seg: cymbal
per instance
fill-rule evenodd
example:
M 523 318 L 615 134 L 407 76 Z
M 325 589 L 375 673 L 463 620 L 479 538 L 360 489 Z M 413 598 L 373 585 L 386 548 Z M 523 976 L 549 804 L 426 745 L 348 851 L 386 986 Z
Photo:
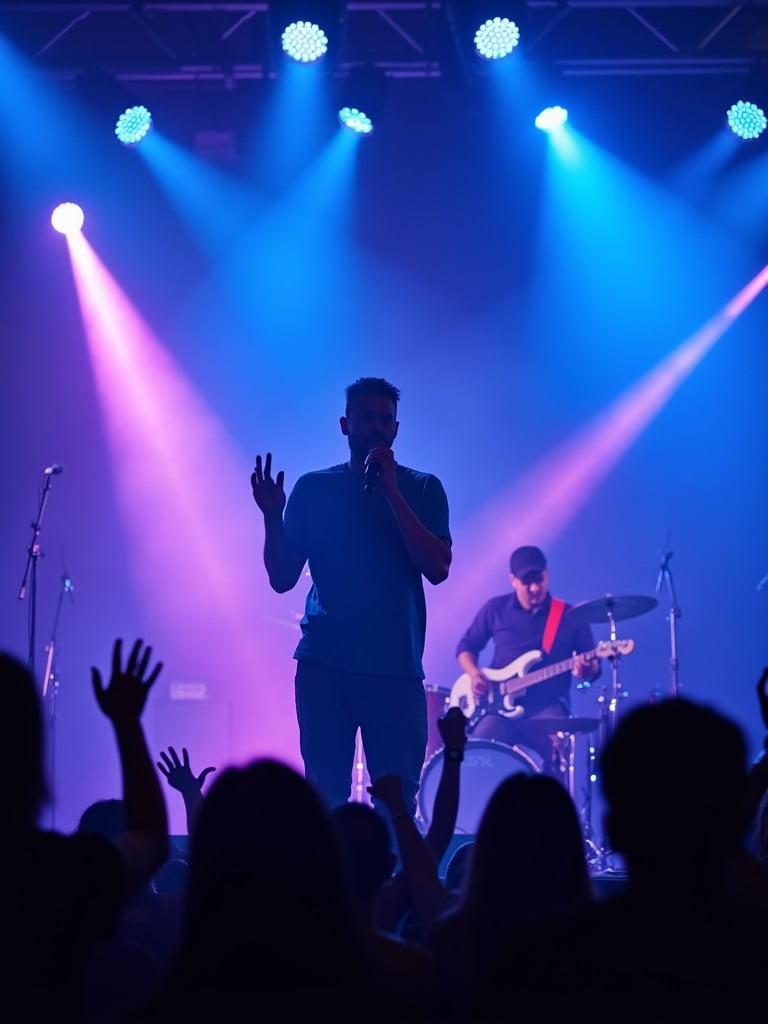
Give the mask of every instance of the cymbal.
M 580 624 L 585 623 L 599 623 L 607 621 L 612 617 L 614 621 L 624 620 L 644 614 L 658 605 L 658 599 L 641 595 L 617 596 L 609 594 L 602 598 L 581 603 L 574 606 L 566 613 L 570 621 Z

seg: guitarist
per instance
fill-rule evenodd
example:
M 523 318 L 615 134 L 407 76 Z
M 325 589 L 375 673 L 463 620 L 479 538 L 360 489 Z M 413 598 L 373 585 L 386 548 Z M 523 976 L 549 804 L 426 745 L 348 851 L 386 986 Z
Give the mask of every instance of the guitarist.
M 596 646 L 589 624 L 572 626 L 565 613 L 572 606 L 552 596 L 549 591 L 549 571 L 544 553 L 536 546 L 517 547 L 510 557 L 510 579 L 513 593 L 490 598 L 480 609 L 459 642 L 456 651 L 459 664 L 471 681 L 472 693 L 481 702 L 491 688 L 478 663 L 478 658 L 490 642 L 493 647 L 492 669 L 504 668 L 520 656 L 532 650 L 542 651 L 543 659 L 534 669 L 573 657 L 573 675 L 587 683 L 597 679 L 601 671 L 600 659 L 588 656 Z M 510 745 L 522 744 L 533 749 L 543 759 L 543 770 L 559 777 L 556 750 L 538 720 L 544 718 L 561 720 L 570 713 L 571 672 L 566 672 L 537 683 L 524 692 L 515 695 L 514 702 L 525 710 L 520 717 L 506 717 L 495 709 L 484 715 L 473 729 L 472 738 L 494 739 Z M 528 726 L 535 719 L 536 726 Z

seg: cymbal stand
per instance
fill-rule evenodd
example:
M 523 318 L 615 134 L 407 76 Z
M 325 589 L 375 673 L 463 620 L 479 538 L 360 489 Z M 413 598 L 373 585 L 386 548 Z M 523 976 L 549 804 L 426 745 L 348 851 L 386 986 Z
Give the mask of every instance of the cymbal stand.
M 584 788 L 584 799 L 580 809 L 580 814 L 583 840 L 587 862 L 590 868 L 599 871 L 604 870 L 603 853 L 593 828 L 592 819 L 592 801 L 593 787 L 597 777 L 597 750 L 592 734 L 588 738 L 586 772 Z
M 575 800 L 575 762 L 576 736 L 574 732 L 562 730 L 551 736 L 552 744 L 552 759 L 554 771 L 564 777 L 563 783 L 572 799 Z
M 614 653 L 608 659 L 610 663 L 611 677 L 610 688 L 604 687 L 598 701 L 599 708 L 598 719 L 598 750 L 602 751 L 615 732 L 619 701 L 629 696 L 628 691 L 623 688 L 619 681 L 619 653 Z M 597 871 L 606 872 L 614 871 L 613 855 L 603 834 L 593 866 Z M 588 767 L 588 800 L 591 819 L 591 787 L 596 778 L 596 771 L 598 752 L 593 749 L 591 753 L 591 761 Z M 613 645 L 617 639 L 616 624 L 610 600 L 608 600 L 607 614 L 610 634 L 610 641 Z M 588 828 L 591 834 L 591 820 Z
M 677 621 L 681 616 L 681 612 L 677 602 L 673 578 L 668 564 L 674 552 L 667 549 L 664 554 L 661 565 L 657 585 L 657 594 L 665 580 L 670 601 L 668 620 L 670 627 L 670 646 L 671 654 L 670 658 L 671 680 L 671 696 L 674 700 L 679 694 L 677 644 Z

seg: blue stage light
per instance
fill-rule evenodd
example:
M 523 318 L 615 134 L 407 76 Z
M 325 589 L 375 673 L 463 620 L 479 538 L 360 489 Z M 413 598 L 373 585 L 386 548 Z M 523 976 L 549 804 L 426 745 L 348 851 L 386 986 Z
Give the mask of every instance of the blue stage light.
M 115 128 L 115 133 L 119 141 L 126 146 L 134 145 L 138 143 L 145 137 L 152 127 L 152 115 L 145 106 L 139 105 L 126 109 L 118 118 Z
M 71 202 L 67 202 L 58 205 L 53 211 L 51 217 L 51 224 L 55 230 L 65 235 L 74 234 L 80 231 L 84 222 L 84 214 L 82 208 L 76 204 Z
M 326 53 L 328 49 L 328 39 L 325 33 L 318 25 L 305 21 L 298 21 L 288 25 L 284 30 L 281 37 L 282 47 L 286 55 L 298 63 L 310 63 L 321 59 Z
M 342 125 L 349 130 L 357 134 L 368 135 L 373 131 L 373 124 L 370 118 L 363 112 L 356 108 L 346 106 L 339 109 L 339 120 Z
M 546 108 L 539 113 L 535 120 L 535 126 L 541 130 L 547 132 L 551 132 L 562 126 L 567 121 L 568 115 L 568 110 L 560 106 L 552 106 Z
M 477 29 L 474 38 L 475 49 L 479 56 L 487 60 L 498 60 L 507 56 L 515 49 L 520 39 L 520 31 L 515 22 L 506 18 L 496 17 L 485 22 Z
M 758 138 L 765 129 L 768 123 L 764 111 L 754 103 L 746 101 L 739 101 L 730 107 L 727 113 L 727 123 L 733 134 L 744 140 L 752 140 Z

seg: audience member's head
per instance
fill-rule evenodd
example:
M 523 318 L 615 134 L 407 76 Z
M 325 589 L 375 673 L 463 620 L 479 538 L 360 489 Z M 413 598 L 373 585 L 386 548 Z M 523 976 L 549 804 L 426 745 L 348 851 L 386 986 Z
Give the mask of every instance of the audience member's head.
M 484 908 L 499 919 L 506 918 L 506 923 L 577 908 L 590 902 L 591 892 L 578 814 L 569 793 L 559 782 L 550 776 L 519 773 L 504 779 L 495 789 L 481 818 L 472 851 L 465 883 L 464 907 Z
M 321 984 L 323 967 L 337 955 L 339 945 L 353 942 L 349 901 L 340 856 L 327 809 L 312 785 L 290 766 L 265 757 L 242 767 L 230 767 L 215 779 L 202 804 L 190 842 L 185 923 L 181 942 L 187 968 L 200 978 L 207 974 L 252 980 L 255 962 L 261 960 L 260 972 L 266 983 L 277 984 L 283 971 L 293 975 L 299 963 L 303 982 Z
M 184 892 L 187 885 L 189 870 L 189 861 L 179 855 L 168 859 L 155 873 L 152 879 L 151 886 L 155 893 L 165 895 Z
M 607 805 L 606 826 L 612 848 L 625 857 L 631 874 L 639 870 L 665 870 L 671 864 L 686 864 L 685 876 L 718 866 L 742 844 L 749 822 L 746 788 L 747 776 L 747 753 L 744 735 L 736 724 L 712 708 L 682 697 L 634 708 L 623 716 L 600 756 L 601 781 Z
M 446 866 L 444 882 L 446 888 L 450 891 L 459 891 L 463 889 L 466 881 L 473 849 L 474 841 L 470 839 L 458 846 L 451 855 Z
M 36 826 L 49 796 L 44 767 L 45 730 L 41 702 L 33 676 L 26 665 L 9 653 L 0 651 L 0 686 L 3 696 L 3 713 L 0 726 L 0 746 L 7 764 L 13 768 L 13 785 L 6 787 L 4 816 L 11 830 L 25 830 Z
M 350 802 L 338 805 L 330 812 L 334 832 L 341 852 L 343 867 L 352 898 L 356 904 L 372 905 L 382 885 L 392 875 L 397 859 L 393 851 L 390 830 L 383 817 L 367 803 Z
M 124 805 L 122 799 L 114 798 L 107 798 L 94 801 L 83 812 L 78 822 L 77 831 L 81 833 L 96 833 L 114 841 L 125 832 L 125 822 Z

